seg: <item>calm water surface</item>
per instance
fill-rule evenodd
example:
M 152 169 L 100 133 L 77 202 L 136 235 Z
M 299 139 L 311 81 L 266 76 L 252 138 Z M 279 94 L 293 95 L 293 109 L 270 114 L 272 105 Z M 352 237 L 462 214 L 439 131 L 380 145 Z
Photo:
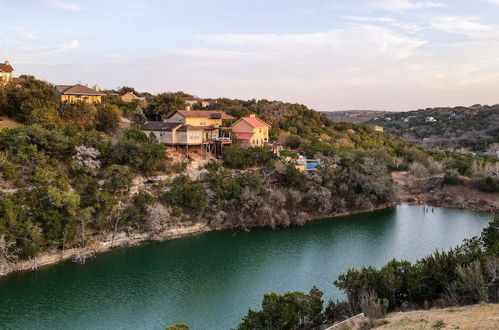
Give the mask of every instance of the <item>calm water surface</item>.
M 343 297 L 332 285 L 338 274 L 352 267 L 371 265 L 378 267 L 393 258 L 402 258 L 413 261 L 426 255 L 437 249 L 447 249 L 461 243 L 463 239 L 478 235 L 491 219 L 489 215 L 447 209 L 435 208 L 433 212 L 425 213 L 422 207 L 403 205 L 390 210 L 329 220 L 318 221 L 305 226 L 278 230 L 259 229 L 248 232 L 215 232 L 159 243 L 150 243 L 134 248 L 114 250 L 82 265 L 68 262 L 42 268 L 37 271 L 14 274 L 0 280 L 0 328 L 17 329 L 162 329 L 174 323 L 187 323 L 194 329 L 228 329 L 236 326 L 249 307 L 257 308 L 265 292 L 308 291 L 314 284 L 325 292 L 325 299 Z

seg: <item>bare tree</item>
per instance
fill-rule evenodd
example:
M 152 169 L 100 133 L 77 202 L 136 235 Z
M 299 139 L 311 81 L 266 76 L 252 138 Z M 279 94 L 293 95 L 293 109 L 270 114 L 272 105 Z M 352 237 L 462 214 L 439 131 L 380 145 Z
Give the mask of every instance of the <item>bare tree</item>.
M 74 262 L 78 263 L 83 264 L 88 260 L 95 258 L 95 254 L 89 251 L 85 250 L 75 254 L 72 259 Z
M 482 271 L 481 263 L 478 261 L 474 261 L 474 262 L 466 266 L 459 265 L 456 269 L 458 276 L 458 280 L 457 284 L 469 297 L 475 301 L 482 302 L 488 302 L 488 297 L 487 288 L 485 282 Z
M 485 266 L 487 281 L 486 285 L 491 295 L 493 301 L 497 302 L 499 299 L 499 257 L 495 256 L 490 256 L 486 261 Z
M 418 162 L 413 162 L 409 167 L 409 173 L 416 177 L 417 178 L 423 178 L 428 176 L 428 172 L 426 168 L 422 163 Z
M 10 267 L 18 258 L 17 254 L 18 250 L 15 247 L 15 243 L 11 242 L 6 239 L 5 235 L 1 235 L 0 238 L 0 276 L 5 275 L 8 271 Z
M 164 205 L 159 203 L 155 203 L 154 205 L 149 205 L 147 208 L 147 212 L 146 223 L 145 225 L 147 230 L 153 232 L 161 230 L 165 225 L 165 224 L 169 222 L 172 211 L 170 207 L 165 207 Z
M 90 173 L 94 174 L 101 166 L 101 162 L 96 159 L 100 156 L 100 152 L 95 148 L 89 147 L 83 145 L 75 147 L 76 153 L 73 157 L 73 169 L 78 170 L 83 169 L 87 169 Z

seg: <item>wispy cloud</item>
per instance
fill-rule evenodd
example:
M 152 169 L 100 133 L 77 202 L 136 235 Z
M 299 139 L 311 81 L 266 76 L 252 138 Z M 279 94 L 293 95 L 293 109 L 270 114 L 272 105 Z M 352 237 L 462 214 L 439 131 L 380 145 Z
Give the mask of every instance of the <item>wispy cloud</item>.
M 400 33 L 384 27 L 366 24 L 357 24 L 344 28 L 315 33 L 283 34 L 224 34 L 205 36 L 204 40 L 209 43 L 221 46 L 237 46 L 242 51 L 251 51 L 266 57 L 273 55 L 276 58 L 305 57 L 311 54 L 325 56 L 357 56 L 369 54 L 395 58 L 405 58 L 415 53 L 426 41 Z
M 368 6 L 372 8 L 377 9 L 388 11 L 403 11 L 420 9 L 427 8 L 436 8 L 445 7 L 445 5 L 439 2 L 423 1 L 401 0 L 380 0 L 376 1 L 372 1 L 368 2 Z
M 485 1 L 494 5 L 499 6 L 499 0 L 485 0 Z
M 53 8 L 65 11 L 79 11 L 83 9 L 82 6 L 76 3 L 67 1 L 65 0 L 46 0 L 45 3 L 47 6 Z
M 350 20 L 356 22 L 364 22 L 377 23 L 398 28 L 399 29 L 409 33 L 415 33 L 421 31 L 425 29 L 425 27 L 419 24 L 413 23 L 404 23 L 397 20 L 391 17 L 381 16 L 382 17 L 374 16 L 344 16 L 345 19 Z
M 35 31 L 24 29 L 26 28 L 20 27 L 11 27 L 11 30 L 15 31 L 19 36 L 25 39 L 33 40 L 37 38 L 36 37 L 37 33 Z
M 60 53 L 66 52 L 80 47 L 78 40 L 73 40 L 59 44 L 49 45 L 40 45 L 28 47 L 19 48 L 18 51 L 19 53 L 35 55 L 47 54 Z
M 481 23 L 480 17 L 476 16 L 439 16 L 433 18 L 430 23 L 433 28 L 450 33 L 464 35 L 475 38 L 482 38 L 499 37 L 499 25 L 489 25 Z

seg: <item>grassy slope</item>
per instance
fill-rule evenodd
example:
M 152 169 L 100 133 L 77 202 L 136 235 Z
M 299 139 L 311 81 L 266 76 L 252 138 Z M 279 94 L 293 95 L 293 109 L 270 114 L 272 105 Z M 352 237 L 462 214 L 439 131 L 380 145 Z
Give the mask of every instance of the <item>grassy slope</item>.
M 480 304 L 480 305 L 431 310 L 427 310 L 407 312 L 402 312 L 389 314 L 387 318 L 387 324 L 377 328 L 378 329 L 471 329 L 499 329 L 499 304 Z M 441 319 L 443 322 L 443 326 L 438 326 L 442 324 Z

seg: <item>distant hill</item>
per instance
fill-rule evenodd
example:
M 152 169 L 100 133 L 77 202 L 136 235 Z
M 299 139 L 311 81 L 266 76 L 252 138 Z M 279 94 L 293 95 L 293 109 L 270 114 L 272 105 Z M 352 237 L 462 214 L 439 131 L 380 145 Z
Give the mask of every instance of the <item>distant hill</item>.
M 375 118 L 382 117 L 390 112 L 386 111 L 364 110 L 349 110 L 347 111 L 339 111 L 323 112 L 332 120 L 338 122 L 348 122 L 357 124 L 361 124 L 365 122 L 369 121 Z
M 362 123 L 368 125 L 378 125 L 384 127 L 385 132 L 393 133 L 403 138 L 408 141 L 426 144 L 430 146 L 442 148 L 455 149 L 465 148 L 471 151 L 478 152 L 485 152 L 496 147 L 491 145 L 499 143 L 499 105 L 490 106 L 484 105 L 475 105 L 471 107 L 437 108 L 430 108 L 421 110 L 406 112 L 393 112 L 385 114 L 383 117 L 373 118 Z

